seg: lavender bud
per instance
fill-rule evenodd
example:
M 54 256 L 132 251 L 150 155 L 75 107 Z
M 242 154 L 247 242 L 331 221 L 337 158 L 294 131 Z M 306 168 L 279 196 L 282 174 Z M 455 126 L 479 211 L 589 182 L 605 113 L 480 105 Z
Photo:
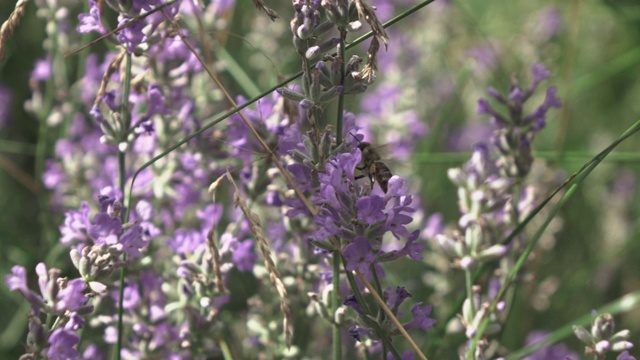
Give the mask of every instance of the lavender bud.
M 364 60 L 360 57 L 356 55 L 352 55 L 352 56 L 347 63 L 347 65 L 345 71 L 347 73 L 358 73 L 359 68 L 363 61 Z
M 80 260 L 82 257 L 80 253 L 76 248 L 72 248 L 70 252 L 70 257 L 74 266 L 74 267 L 79 268 L 79 264 Z
M 302 40 L 306 40 L 307 39 L 311 36 L 311 32 L 308 27 L 307 24 L 302 24 L 297 28 L 295 33 L 298 38 Z
M 29 326 L 28 324 L 29 332 L 27 338 L 27 344 L 32 345 L 39 345 L 44 344 L 45 340 L 45 331 L 43 326 L 40 320 L 37 316 L 32 316 L 29 320 Z
M 587 345 L 592 345 L 594 344 L 594 340 L 592 336 L 584 327 L 575 325 L 573 327 L 573 331 L 576 337 L 582 342 Z
M 326 14 L 329 20 L 334 24 L 340 26 L 341 21 L 344 17 L 344 9 L 340 8 L 337 3 L 332 1 L 326 0 L 322 0 L 321 5 L 326 10 Z
M 465 243 L 468 249 L 470 249 L 473 254 L 480 248 L 480 245 L 484 243 L 484 235 L 483 230 L 481 226 L 477 224 L 473 224 L 467 228 L 465 232 Z
M 607 352 L 611 347 L 611 345 L 609 341 L 605 340 L 601 340 L 595 344 L 594 349 L 597 354 L 603 354 Z
M 611 346 L 611 350 L 615 352 L 619 352 L 632 349 L 634 347 L 633 343 L 632 343 L 628 341 L 620 341 L 615 343 Z
M 295 16 L 290 22 L 290 30 L 292 34 L 296 34 L 297 30 L 298 26 L 299 27 L 302 20 L 302 17 L 300 16 L 298 17 L 299 14 L 296 14 L 296 18 Z
M 319 146 L 320 148 L 320 152 L 323 158 L 327 158 L 331 155 L 331 151 L 333 143 L 332 133 L 333 129 L 333 127 L 331 126 L 327 126 L 327 128 L 323 133 L 321 137 Z
M 107 287 L 105 284 L 95 281 L 89 281 L 88 284 L 91 290 L 96 293 L 99 294 L 104 294 L 106 291 Z
M 465 256 L 459 261 L 459 265 L 461 269 L 468 270 L 472 268 L 475 264 L 475 262 L 473 258 L 469 256 Z
M 301 101 L 300 100 L 299 104 L 303 109 L 307 109 L 307 110 L 312 108 L 315 104 L 312 100 L 308 99 L 305 99 Z
M 337 85 L 337 84 L 341 84 L 343 80 L 343 75 L 341 67 L 342 67 L 343 59 L 338 57 L 338 58 L 333 59 L 331 66 L 330 79 L 331 83 Z
M 90 259 L 86 256 L 82 256 L 79 261 L 77 268 L 82 278 L 91 278 L 91 263 Z
M 296 50 L 298 54 L 303 55 L 307 51 L 308 47 L 308 45 L 306 41 L 301 39 L 297 36 L 293 36 L 293 43 Z
M 508 105 L 508 102 L 507 101 L 498 90 L 493 87 L 488 87 L 487 89 L 487 93 L 492 97 L 502 104 L 506 106 Z
M 302 163 L 308 160 L 311 160 L 306 154 L 297 149 L 294 149 L 290 151 L 289 154 L 296 162 Z
M 337 97 L 342 91 L 343 87 L 341 86 L 333 86 L 326 91 L 322 94 L 319 101 L 320 103 L 324 103 L 329 101 Z
M 284 97 L 284 98 L 295 101 L 301 101 L 305 98 L 304 94 L 302 94 L 294 90 L 285 87 L 281 87 L 276 89 L 276 92 Z
M 334 85 L 331 81 L 331 72 L 324 62 L 322 61 L 321 61 L 316 64 L 316 68 L 319 72 L 320 76 L 320 80 L 323 87 L 328 88 L 330 88 Z
M 630 336 L 630 331 L 625 329 L 614 334 L 610 339 L 613 342 L 615 342 L 623 340 L 628 340 Z
M 615 327 L 615 323 L 614 319 L 612 315 L 607 313 L 597 316 L 593 323 L 591 330 L 592 336 L 596 339 L 609 339 L 613 334 Z
M 508 249 L 506 246 L 497 244 L 481 251 L 476 258 L 478 260 L 483 262 L 490 261 L 501 258 L 503 256 L 507 253 Z
M 317 69 L 313 68 L 311 74 L 311 85 L 309 89 L 309 96 L 311 100 L 315 103 L 319 103 L 320 102 L 320 98 L 322 94 L 322 89 L 320 81 L 320 73 Z
M 447 256 L 454 258 L 462 257 L 464 255 L 464 251 L 460 243 L 447 236 L 440 234 L 436 234 L 436 240 Z
M 349 87 L 348 91 L 344 91 L 345 94 L 349 94 L 354 95 L 360 94 L 364 92 L 368 89 L 368 85 L 364 84 L 359 84 Z
M 334 26 L 334 24 L 330 21 L 325 21 L 317 26 L 313 31 L 311 35 L 315 37 L 318 37 L 331 30 Z
M 332 38 L 319 45 L 313 46 L 306 51 L 305 56 L 308 60 L 312 60 L 320 55 L 333 49 L 336 45 L 340 43 L 341 40 L 338 38 Z

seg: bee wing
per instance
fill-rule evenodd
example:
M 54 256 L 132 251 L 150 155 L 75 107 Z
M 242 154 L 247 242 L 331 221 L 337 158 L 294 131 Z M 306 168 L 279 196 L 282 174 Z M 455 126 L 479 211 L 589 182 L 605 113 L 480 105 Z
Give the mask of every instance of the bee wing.
M 388 143 L 386 144 L 378 145 L 374 147 L 374 149 L 380 156 L 380 157 L 383 161 L 392 158 L 392 143 Z

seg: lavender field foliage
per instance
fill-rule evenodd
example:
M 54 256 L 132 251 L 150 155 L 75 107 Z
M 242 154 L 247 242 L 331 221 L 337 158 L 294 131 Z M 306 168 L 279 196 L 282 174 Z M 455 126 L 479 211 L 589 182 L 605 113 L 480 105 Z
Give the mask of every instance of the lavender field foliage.
M 638 333 L 638 259 L 637 124 L 640 6 L 632 3 L 461 1 L 316 0 L 284 2 L 89 0 L 32 0 L 3 5 L 0 38 L 4 59 L 0 64 L 0 182 L 4 215 L 0 221 L 2 276 L 0 358 L 43 359 L 571 359 L 635 359 Z

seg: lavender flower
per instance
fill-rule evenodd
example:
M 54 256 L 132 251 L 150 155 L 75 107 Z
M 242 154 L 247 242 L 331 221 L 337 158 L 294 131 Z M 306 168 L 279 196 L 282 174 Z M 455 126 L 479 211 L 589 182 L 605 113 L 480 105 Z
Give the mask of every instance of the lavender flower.
M 432 307 L 431 305 L 422 305 L 422 303 L 417 303 L 413 305 L 411 312 L 412 314 L 412 320 L 403 326 L 408 330 L 415 328 L 418 328 L 424 331 L 427 331 L 431 330 L 433 325 L 437 321 L 428 317 L 431 313 Z
M 477 113 L 490 115 L 494 123 L 498 128 L 492 140 L 501 155 L 498 165 L 507 177 L 522 178 L 526 176 L 530 170 L 533 159 L 531 155 L 531 144 L 537 132 L 544 128 L 546 124 L 546 113 L 552 108 L 561 108 L 561 102 L 556 95 L 557 89 L 553 87 L 547 88 L 546 97 L 542 105 L 538 106 L 532 113 L 525 115 L 523 107 L 525 102 L 531 97 L 541 81 L 546 79 L 551 75 L 541 64 L 532 65 L 532 80 L 528 87 L 523 90 L 514 80 L 507 96 L 500 94 L 495 88 L 488 88 L 488 94 L 508 109 L 508 117 L 496 111 L 485 99 L 479 99 Z
M 546 345 L 533 353 L 522 360 L 549 360 L 554 359 L 577 360 L 579 357 L 575 353 L 571 351 L 563 344 Z M 527 336 L 526 341 L 527 345 L 532 344 L 542 341 L 547 337 L 547 333 L 543 331 L 534 331 Z
M 52 360 L 60 360 L 77 359 L 81 356 L 74 347 L 79 343 L 80 337 L 75 332 L 65 329 L 56 329 L 49 337 L 48 341 L 50 346 L 47 352 L 48 358 Z
M 580 326 L 574 325 L 573 329 L 574 333 L 579 340 L 585 344 L 585 354 L 592 354 L 599 359 L 604 358 L 608 352 L 622 352 L 630 349 L 635 346 L 628 340 L 630 336 L 630 331 L 626 330 L 616 331 L 614 317 L 610 314 L 602 314 L 595 317 L 592 324 L 590 332 Z
M 352 271 L 357 270 L 366 277 L 371 278 L 372 276 L 370 269 L 376 256 L 372 252 L 372 248 L 368 239 L 360 236 L 355 238 L 350 244 L 345 247 L 344 251 L 344 255 L 347 260 L 346 271 Z

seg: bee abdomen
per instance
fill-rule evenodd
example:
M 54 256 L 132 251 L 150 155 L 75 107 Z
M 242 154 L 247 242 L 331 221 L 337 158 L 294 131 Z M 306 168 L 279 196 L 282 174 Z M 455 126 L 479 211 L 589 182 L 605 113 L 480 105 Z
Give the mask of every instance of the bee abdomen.
M 379 185 L 384 192 L 387 193 L 388 187 L 388 181 L 393 175 L 387 165 L 380 161 L 376 161 L 374 164 L 374 169 L 373 173 L 375 180 Z

